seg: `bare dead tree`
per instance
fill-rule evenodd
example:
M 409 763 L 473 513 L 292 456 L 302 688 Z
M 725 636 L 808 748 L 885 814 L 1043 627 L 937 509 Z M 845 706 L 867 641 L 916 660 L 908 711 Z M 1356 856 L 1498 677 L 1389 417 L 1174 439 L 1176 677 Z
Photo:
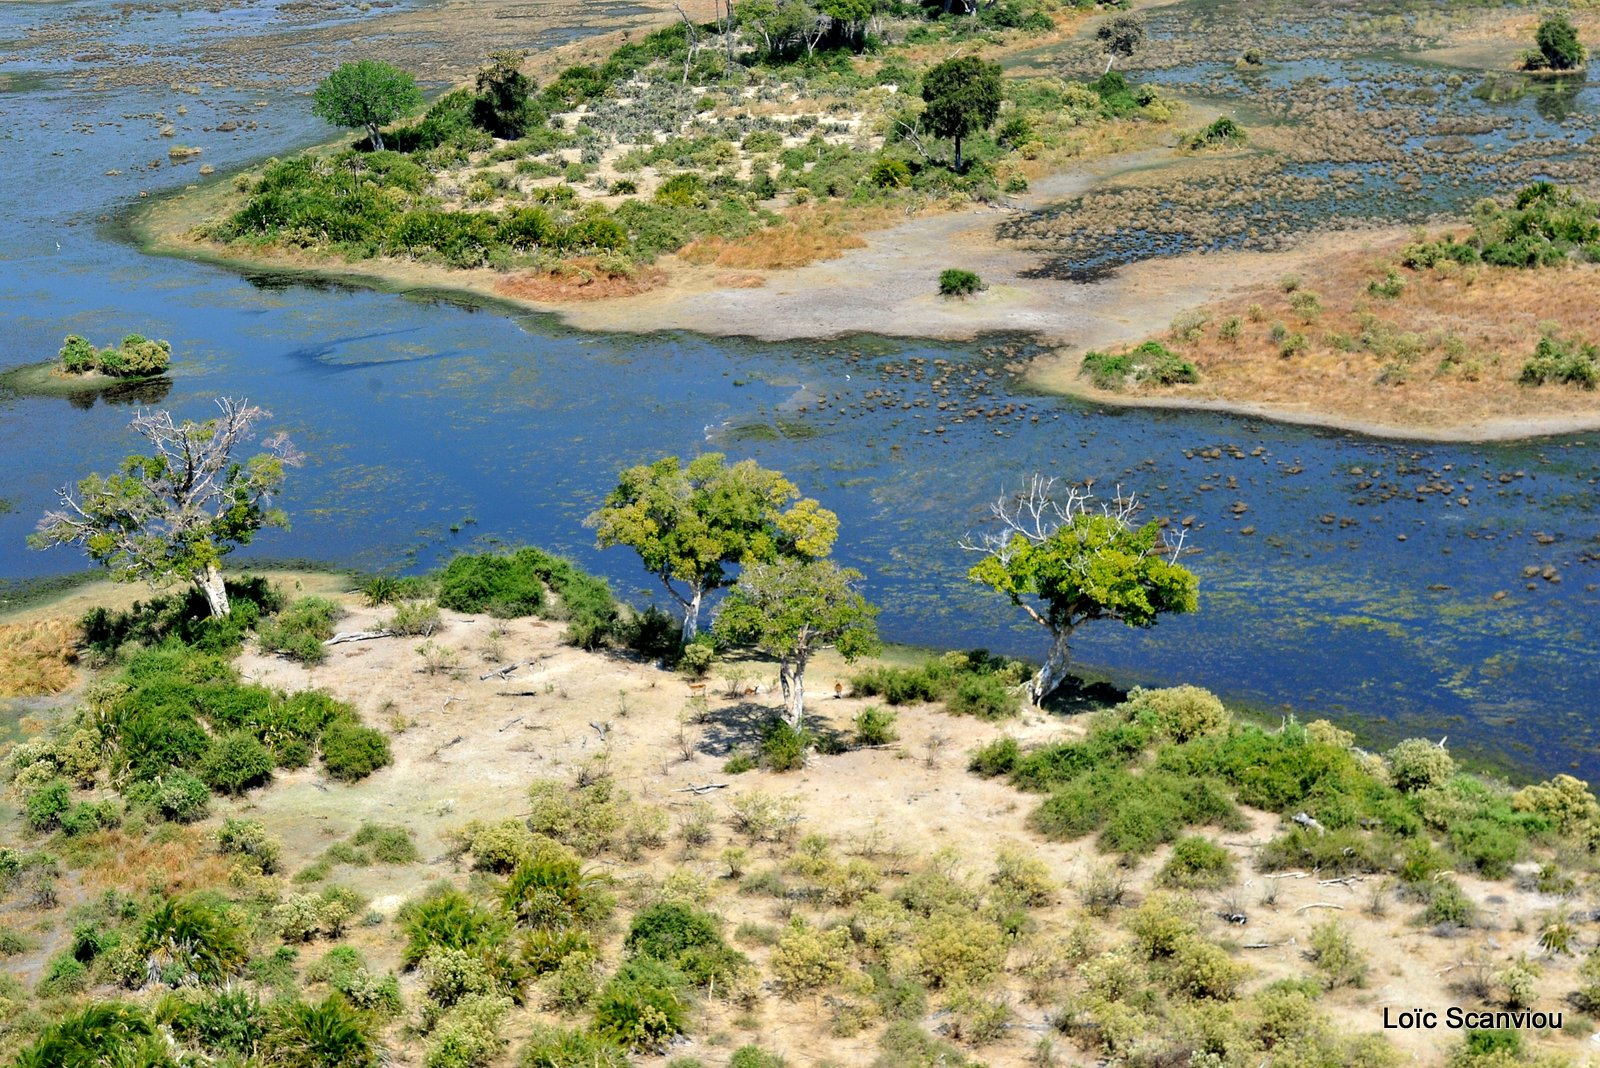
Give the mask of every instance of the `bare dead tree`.
M 223 555 L 248 542 L 262 526 L 287 526 L 285 514 L 269 505 L 285 476 L 285 467 L 298 465 L 302 458 L 283 433 L 264 440 L 264 452 L 242 461 L 234 455 L 270 413 L 243 400 L 217 399 L 220 417 L 201 423 L 175 421 L 169 411 L 139 409 L 129 427 L 152 446 L 153 454 L 128 456 L 112 476 L 88 475 L 75 489 L 59 488 L 60 508 L 45 513 L 29 543 L 38 548 L 78 543 L 118 581 L 144 580 L 157 585 L 179 579 L 193 582 L 204 594 L 214 617 L 226 616 L 230 608 L 219 564 Z
M 1158 613 L 1192 611 L 1196 604 L 1195 577 L 1176 563 L 1184 551 L 1185 529 L 1170 539 L 1156 523 L 1135 524 L 1143 505 L 1136 496 L 1117 487 L 1113 497 L 1099 501 L 1092 492 L 1092 482 L 1060 486 L 1057 479 L 1035 473 L 1018 493 L 1004 493 L 989 507 L 994 529 L 961 538 L 959 547 L 982 557 L 969 571 L 969 578 L 1003 593 L 1032 620 L 1048 630 L 1052 639 L 1050 654 L 1027 688 L 1034 703 L 1041 702 L 1065 680 L 1070 640 L 1077 627 L 1093 619 L 1117 619 L 1131 626 L 1152 626 Z M 1122 596 L 1137 587 L 1140 597 Z

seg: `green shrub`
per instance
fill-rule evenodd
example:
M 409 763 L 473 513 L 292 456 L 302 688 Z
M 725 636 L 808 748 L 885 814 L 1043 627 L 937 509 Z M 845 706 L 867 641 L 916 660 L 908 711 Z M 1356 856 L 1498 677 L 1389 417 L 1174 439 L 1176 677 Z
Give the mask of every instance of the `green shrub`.
M 71 808 L 71 787 L 65 780 L 57 778 L 49 781 L 29 791 L 24 800 L 24 814 L 28 828 L 37 833 L 45 833 L 56 829 L 60 826 L 62 817 Z
M 176 1038 L 200 1046 L 209 1052 L 218 1051 L 245 1057 L 252 1056 L 266 1036 L 268 1020 L 257 998 L 244 990 L 219 990 L 197 1000 L 183 1000 L 172 1010 L 169 1024 Z
M 938 282 L 938 289 L 941 296 L 947 297 L 965 297 L 987 289 L 987 286 L 976 273 L 965 269 L 952 268 L 941 271 Z
M 536 1025 L 517 1060 L 518 1068 L 628 1068 L 631 1062 L 625 1052 L 614 1043 L 581 1030 Z
M 1446 926 L 1458 928 L 1467 928 L 1475 925 L 1477 918 L 1477 907 L 1453 879 L 1441 877 L 1428 884 L 1429 900 L 1419 919 L 1426 926 Z
M 501 917 L 479 905 L 462 892 L 450 887 L 443 887 L 407 904 L 397 917 L 406 940 L 401 957 L 407 967 L 416 967 L 431 950 L 438 948 L 477 950 L 504 944 L 509 938 L 509 925 Z
M 162 900 L 141 924 L 137 947 L 163 981 L 174 987 L 195 980 L 208 984 L 220 982 L 239 971 L 248 957 L 248 948 L 243 931 L 230 914 L 225 904 L 203 892 Z
M 780 772 L 798 770 L 804 767 L 813 738 L 809 731 L 795 729 L 786 719 L 778 718 L 771 721 L 763 728 L 760 746 L 761 763 L 769 770 Z
M 911 169 L 907 163 L 898 159 L 884 158 L 877 161 L 868 172 L 867 179 L 875 187 L 887 189 L 898 189 L 910 186 L 912 181 Z M 944 292 L 943 276 L 941 274 L 941 292 Z
M 1455 773 L 1454 761 L 1445 749 L 1424 739 L 1409 739 L 1399 743 L 1386 754 L 1392 780 L 1398 789 L 1410 793 L 1441 785 Z
M 501 619 L 537 615 L 544 607 L 545 588 L 528 567 L 507 555 L 463 555 L 452 559 L 438 577 L 439 593 L 438 602 L 442 607 L 457 611 L 489 614 Z
M 331 725 L 324 731 L 321 741 L 322 758 L 329 775 L 341 781 L 357 781 L 393 762 L 388 739 L 381 731 L 352 722 L 340 721 Z
M 787 1063 L 783 1057 L 765 1052 L 757 1045 L 747 1045 L 735 1051 L 728 1063 L 728 1068 L 786 1068 Z
M 366 850 L 375 862 L 389 864 L 403 864 L 412 863 L 420 859 L 420 854 L 416 846 L 412 833 L 409 829 L 395 825 L 363 822 L 351 840 L 351 844 Z
M 961 679 L 947 699 L 946 706 L 950 712 L 960 715 L 971 715 L 988 722 L 1017 715 L 1020 695 L 1007 678 L 993 674 L 967 675 Z
M 80 993 L 88 987 L 88 970 L 85 964 L 69 953 L 52 958 L 34 991 L 40 997 L 56 997 Z
M 1557 12 L 1546 15 L 1537 26 L 1535 37 L 1538 62 L 1524 62 L 1527 69 L 1547 69 L 1559 71 L 1572 70 L 1582 66 L 1586 57 L 1586 50 L 1579 40 L 1577 31 L 1565 14 Z
M 142 794 L 130 794 L 130 799 L 147 799 L 161 818 L 179 823 L 190 823 L 203 818 L 208 814 L 211 794 L 204 782 L 187 772 L 176 771 L 150 783 Z
M 1257 851 L 1256 863 L 1263 871 L 1314 869 L 1334 876 L 1388 871 L 1394 867 L 1394 846 L 1390 840 L 1353 828 L 1341 828 L 1323 832 L 1297 826 L 1269 841 Z
M 275 1009 L 271 1029 L 264 1043 L 268 1063 L 286 1068 L 373 1068 L 381 1063 L 381 1050 L 368 1017 L 350 1007 L 340 995 L 334 994 L 315 1004 L 296 1000 Z
M 596 998 L 593 1031 L 599 1037 L 625 1049 L 646 1052 L 660 1052 L 673 1037 L 684 1032 L 687 1019 L 687 1006 L 683 996 L 684 980 L 678 973 L 657 961 L 646 958 L 637 958 L 626 963 L 604 984 Z
M 898 739 L 898 734 L 895 728 L 897 718 L 896 714 L 873 704 L 862 710 L 854 719 L 854 727 L 858 744 L 865 746 L 878 746 L 890 744 Z
M 121 823 L 121 812 L 116 800 L 107 799 L 99 802 L 84 801 L 74 804 L 60 819 L 60 830 L 67 836 L 74 837 L 117 826 Z
M 881 1056 L 873 1062 L 872 1068 L 978 1068 L 975 1062 L 971 1061 L 956 1047 L 930 1035 L 913 1021 L 904 1019 L 891 1022 L 880 1039 Z
M 1235 867 L 1231 856 L 1226 849 L 1204 838 L 1196 836 L 1186 836 L 1175 841 L 1170 857 L 1157 876 L 1157 881 L 1164 885 L 1187 889 L 1214 889 L 1231 884 L 1235 877 Z
M 1189 139 L 1190 149 L 1200 149 L 1219 146 L 1233 146 L 1243 143 L 1247 138 L 1245 131 L 1232 119 L 1225 116 L 1217 119 L 1201 131 Z
M 1367 965 L 1363 955 L 1355 945 L 1346 927 L 1337 920 L 1331 919 L 1314 926 L 1309 939 L 1310 947 L 1308 954 L 1318 972 L 1322 984 L 1329 989 L 1345 986 L 1361 987 L 1365 984 Z
M 104 1068 L 111 1065 L 139 1068 L 173 1068 L 174 1062 L 153 1022 L 139 1006 L 116 1001 L 106 1001 L 87 1006 L 47 1026 L 33 1043 L 21 1051 L 13 1063 L 14 1068 Z
M 424 1059 L 424 1068 L 484 1068 L 506 1043 L 499 1035 L 499 1025 L 513 1004 L 509 998 L 496 994 L 481 994 L 463 999 L 448 1011 L 433 1030 Z
M 987 744 L 974 751 L 969 760 L 968 769 L 981 776 L 991 778 L 1010 774 L 1015 770 L 1022 758 L 1021 748 L 1016 739 L 1011 737 L 1003 737 Z
M 58 354 L 62 370 L 70 374 L 81 374 L 95 370 L 98 362 L 98 351 L 94 345 L 79 335 L 67 335 Z
M 1170 688 L 1148 690 L 1134 688 L 1120 709 L 1128 718 L 1147 724 L 1162 735 L 1180 743 L 1202 736 L 1226 733 L 1232 723 L 1232 716 L 1217 697 L 1202 688 L 1187 685 Z
M 441 614 L 437 601 L 402 601 L 396 605 L 394 613 L 384 624 L 384 628 L 398 635 L 407 636 L 429 636 L 441 626 Z
M 322 643 L 334 635 L 334 623 L 344 612 L 337 603 L 321 597 L 305 597 L 291 603 L 271 619 L 258 625 L 257 634 L 263 648 L 305 663 L 319 663 L 327 657 L 327 649 Z
M 850 929 L 842 926 L 821 930 L 807 924 L 797 915 L 780 939 L 770 959 L 769 966 L 780 990 L 786 997 L 794 997 L 836 984 L 846 976 L 852 958 Z
M 1600 346 L 1586 344 L 1575 338 L 1564 339 L 1547 332 L 1537 344 L 1534 355 L 1523 365 L 1518 381 L 1525 385 L 1569 384 L 1592 390 L 1600 384 Z
M 217 738 L 200 767 L 200 778 L 215 791 L 231 795 L 237 795 L 270 781 L 275 762 L 265 747 L 251 734 L 241 731 L 235 731 Z

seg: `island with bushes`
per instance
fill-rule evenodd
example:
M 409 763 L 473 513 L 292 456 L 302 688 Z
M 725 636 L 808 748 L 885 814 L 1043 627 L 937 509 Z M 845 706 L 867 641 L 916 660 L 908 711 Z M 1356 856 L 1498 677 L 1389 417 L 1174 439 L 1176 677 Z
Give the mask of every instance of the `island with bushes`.
M 0 383 L 19 393 L 76 393 L 132 385 L 160 378 L 170 370 L 171 346 L 166 340 L 153 340 L 136 333 L 129 333 L 116 344 L 100 349 L 80 335 L 67 335 L 54 361 L 22 366 L 0 377 Z

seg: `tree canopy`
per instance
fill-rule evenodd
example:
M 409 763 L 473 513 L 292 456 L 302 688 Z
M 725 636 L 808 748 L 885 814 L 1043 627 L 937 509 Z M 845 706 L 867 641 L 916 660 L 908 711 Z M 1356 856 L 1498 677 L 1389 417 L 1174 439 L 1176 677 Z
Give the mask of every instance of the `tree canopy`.
M 799 490 L 778 472 L 765 469 L 748 460 L 729 465 L 723 453 L 707 453 L 684 465 L 677 456 L 622 471 L 618 484 L 591 518 L 600 548 L 623 545 L 636 549 L 646 569 L 656 575 L 684 610 L 682 641 L 691 641 L 696 634 L 703 595 L 733 581 L 728 569 L 790 557 L 808 561 L 827 556 L 837 535 L 838 517 L 811 498 L 799 499 Z
M 1582 66 L 1586 57 L 1586 50 L 1579 40 L 1577 30 L 1563 13 L 1551 13 L 1544 18 L 1537 27 L 1535 40 L 1538 50 L 1526 64 L 1531 69 L 1547 69 L 1559 71 L 1572 70 Z
M 877 649 L 876 610 L 857 589 L 863 577 L 859 571 L 841 567 L 831 560 L 782 558 L 771 563 L 753 564 L 745 570 L 720 607 L 713 627 L 718 638 L 729 643 L 752 645 L 779 660 L 781 685 L 788 707 L 788 722 L 799 731 L 804 713 L 804 675 L 809 657 L 822 647 L 833 646 L 848 663 Z
M 1176 560 L 1183 545 L 1168 543 L 1158 523 L 1133 524 L 1137 502 L 1120 496 L 1103 510 L 1090 508 L 1088 492 L 1069 487 L 1064 497 L 1057 497 L 1053 480 L 1035 475 L 1026 491 L 1014 498 L 1004 496 L 991 508 L 1002 529 L 978 539 L 965 539 L 962 546 L 983 556 L 969 571 L 969 579 L 1003 594 L 1052 634 L 1052 652 L 1029 688 L 1035 704 L 1041 702 L 1064 681 L 1070 635 L 1085 622 L 1109 618 L 1133 627 L 1152 627 L 1162 614 L 1190 612 L 1197 607 L 1198 579 Z
M 374 150 L 384 150 L 381 126 L 394 121 L 421 104 L 422 99 L 412 75 L 387 63 L 373 60 L 362 60 L 343 64 L 327 76 L 314 92 L 312 112 L 333 125 L 366 130 Z
M 473 101 L 472 120 L 474 125 L 501 139 L 519 139 L 541 121 L 542 116 L 531 100 L 537 83 L 521 71 L 522 53 L 514 51 L 500 51 L 490 55 L 488 65 L 477 74 L 475 84 L 477 95 Z
M 923 120 L 933 135 L 954 140 L 954 166 L 957 171 L 963 170 L 962 143 L 964 138 L 992 126 L 998 116 L 1003 98 L 1000 65 L 974 56 L 963 56 L 944 61 L 927 72 L 923 79 L 922 97 L 926 104 Z
M 1118 15 L 1101 25 L 1096 32 L 1096 37 L 1100 40 L 1107 55 L 1106 71 L 1110 71 L 1113 61 L 1118 56 L 1129 58 L 1142 46 L 1145 35 L 1145 26 L 1142 18 L 1136 15 Z
M 264 451 L 242 461 L 234 455 L 268 413 L 247 403 L 224 398 L 216 401 L 222 415 L 209 421 L 176 423 L 168 411 L 139 411 L 130 426 L 153 447 L 153 454 L 127 456 L 111 476 L 92 474 L 79 482 L 75 493 L 66 487 L 58 491 L 62 507 L 44 514 L 29 542 L 35 549 L 77 543 L 117 581 L 147 581 L 156 586 L 175 580 L 192 581 L 205 595 L 214 617 L 226 616 L 230 610 L 220 568 L 221 558 L 239 546 L 248 544 L 262 527 L 287 527 L 287 516 L 269 503 L 284 481 L 287 467 L 298 464 L 300 457 L 282 433 L 266 439 Z

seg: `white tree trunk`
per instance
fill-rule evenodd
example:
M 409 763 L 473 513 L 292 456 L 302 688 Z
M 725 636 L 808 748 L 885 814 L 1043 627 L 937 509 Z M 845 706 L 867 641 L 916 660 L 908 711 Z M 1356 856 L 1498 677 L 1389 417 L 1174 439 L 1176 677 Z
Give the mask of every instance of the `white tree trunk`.
M 213 618 L 225 618 L 230 614 L 231 608 L 225 586 L 223 575 L 215 563 L 207 565 L 203 574 L 196 576 L 195 581 L 205 596 Z
M 383 151 L 385 146 L 381 132 L 377 123 L 368 123 L 369 137 L 374 151 Z
M 804 710 L 804 699 L 803 676 L 805 668 L 805 657 L 801 654 L 793 662 L 785 661 L 780 666 L 780 681 L 788 709 L 788 723 L 796 732 L 802 729 Z
M 1115 54 L 1113 53 L 1108 55 L 1107 63 L 1103 74 L 1108 73 L 1111 71 L 1115 56 Z
M 1063 630 L 1055 634 L 1050 651 L 1044 664 L 1027 686 L 1031 702 L 1038 706 L 1065 681 L 1070 656 L 1069 649 L 1070 632 Z
M 703 590 L 696 588 L 691 597 L 685 604 L 685 612 L 681 632 L 681 640 L 683 644 L 687 645 L 694 640 L 698 633 L 699 617 L 703 595 Z

